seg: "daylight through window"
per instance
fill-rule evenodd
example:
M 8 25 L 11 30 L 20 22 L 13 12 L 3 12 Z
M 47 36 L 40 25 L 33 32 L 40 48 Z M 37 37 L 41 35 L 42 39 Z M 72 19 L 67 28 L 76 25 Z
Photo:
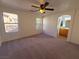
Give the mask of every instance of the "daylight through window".
M 18 32 L 18 16 L 19 15 L 10 13 L 4 12 L 3 11 L 3 16 L 5 29 L 5 32 Z

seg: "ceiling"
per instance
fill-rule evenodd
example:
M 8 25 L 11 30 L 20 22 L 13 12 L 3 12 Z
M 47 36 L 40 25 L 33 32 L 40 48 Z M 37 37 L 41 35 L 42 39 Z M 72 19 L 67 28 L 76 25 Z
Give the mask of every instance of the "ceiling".
M 0 0 L 0 5 L 7 7 L 13 8 L 25 11 L 36 10 L 36 8 L 31 7 L 33 3 L 34 4 L 40 5 L 39 4 L 39 0 Z M 54 11 L 61 11 L 69 9 L 69 8 L 78 8 L 79 6 L 79 0 L 45 0 L 48 1 L 50 3 L 48 7 L 52 7 L 56 10 Z M 78 6 L 78 7 L 77 7 L 77 6 Z

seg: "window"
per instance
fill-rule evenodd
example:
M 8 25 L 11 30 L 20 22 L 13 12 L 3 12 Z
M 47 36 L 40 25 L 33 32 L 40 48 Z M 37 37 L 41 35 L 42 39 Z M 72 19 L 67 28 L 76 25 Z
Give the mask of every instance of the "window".
M 18 32 L 18 16 L 19 15 L 10 13 L 4 12 L 3 11 L 3 16 L 5 29 L 5 32 Z
M 42 28 L 42 19 L 40 18 L 36 18 L 36 29 L 39 30 Z

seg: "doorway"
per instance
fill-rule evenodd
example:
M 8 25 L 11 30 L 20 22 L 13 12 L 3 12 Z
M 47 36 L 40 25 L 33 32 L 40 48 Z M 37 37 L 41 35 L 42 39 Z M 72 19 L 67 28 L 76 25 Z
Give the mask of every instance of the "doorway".
M 68 35 L 70 28 L 71 16 L 69 15 L 63 15 L 59 17 L 58 18 L 58 26 L 57 24 L 58 32 L 58 38 L 63 40 L 67 40 L 68 36 Z

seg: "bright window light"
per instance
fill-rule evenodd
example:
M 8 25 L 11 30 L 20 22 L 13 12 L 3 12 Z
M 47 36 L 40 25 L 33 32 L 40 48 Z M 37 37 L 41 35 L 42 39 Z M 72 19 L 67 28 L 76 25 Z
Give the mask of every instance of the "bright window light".
M 18 15 L 16 14 L 11 13 L 3 12 L 3 16 L 5 29 L 5 32 L 18 32 Z
M 42 23 L 42 19 L 40 18 L 36 18 L 36 29 L 39 30 L 41 29 Z
M 63 18 L 64 16 L 65 20 L 71 20 L 71 16 L 69 15 L 64 15 Z

